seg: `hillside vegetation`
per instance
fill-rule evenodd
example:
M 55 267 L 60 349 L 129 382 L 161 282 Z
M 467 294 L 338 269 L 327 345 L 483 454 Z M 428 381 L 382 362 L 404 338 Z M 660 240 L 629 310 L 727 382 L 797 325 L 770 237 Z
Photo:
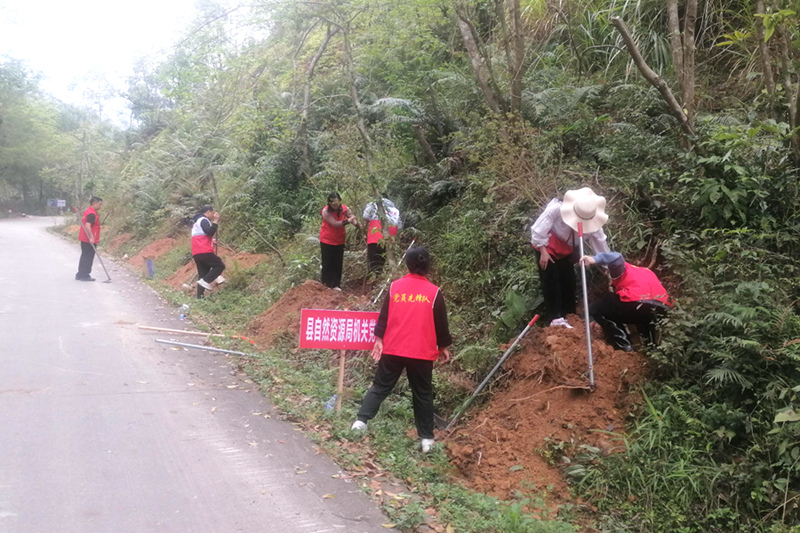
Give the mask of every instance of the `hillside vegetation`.
M 800 319 L 798 305 L 800 114 L 800 3 L 782 1 L 729 2 L 584 0 L 550 3 L 534 0 L 342 0 L 314 2 L 265 0 L 232 10 L 209 2 L 166 61 L 142 65 L 128 87 L 133 124 L 122 132 L 89 112 L 56 104 L 38 91 L 36 77 L 12 59 L 0 64 L 0 207 L 42 213 L 45 199 L 59 195 L 82 207 L 91 193 L 104 196 L 115 234 L 132 233 L 140 243 L 164 235 L 185 235 L 185 222 L 199 204 L 211 201 L 222 213 L 221 240 L 239 250 L 281 255 L 282 280 L 293 283 L 318 277 L 318 248 L 305 240 L 316 236 L 326 193 L 336 189 L 357 212 L 384 192 L 402 209 L 407 230 L 395 249 L 397 257 L 414 234 L 435 257 L 435 277 L 447 296 L 455 337 L 456 369 L 478 381 L 496 359 L 496 344 L 514 336 L 530 318 L 539 300 L 539 278 L 528 235 L 530 221 L 550 198 L 586 184 L 608 199 L 610 247 L 657 271 L 677 300 L 658 349 L 647 354 L 657 369 L 644 389 L 643 404 L 623 436 L 626 452 L 602 457 L 587 452 L 570 458 L 572 490 L 597 509 L 591 526 L 603 531 L 658 532 L 789 532 L 800 522 Z M 345 285 L 360 288 L 364 274 L 363 237 L 353 230 L 345 263 Z M 444 385 L 444 401 L 454 404 L 466 391 Z M 504 531 L 543 531 L 521 519 Z

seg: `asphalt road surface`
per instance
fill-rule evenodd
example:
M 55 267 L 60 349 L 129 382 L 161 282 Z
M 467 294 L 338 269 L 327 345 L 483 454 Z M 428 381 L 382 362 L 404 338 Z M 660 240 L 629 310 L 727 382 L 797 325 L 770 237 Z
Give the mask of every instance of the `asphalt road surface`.
M 97 260 L 93 272 L 96 282 L 75 282 L 80 246 L 46 232 L 53 218 L 0 219 L 0 413 L 0 533 L 278 532 L 283 533 L 384 532 L 387 519 L 355 484 L 333 477 L 340 471 L 328 457 L 317 454 L 312 443 L 290 423 L 280 420 L 271 404 L 222 356 L 196 350 L 188 351 L 154 343 L 154 338 L 177 338 L 137 329 L 137 324 L 189 329 L 192 324 L 178 320 L 177 313 L 127 270 L 105 261 L 114 282 L 109 285 Z

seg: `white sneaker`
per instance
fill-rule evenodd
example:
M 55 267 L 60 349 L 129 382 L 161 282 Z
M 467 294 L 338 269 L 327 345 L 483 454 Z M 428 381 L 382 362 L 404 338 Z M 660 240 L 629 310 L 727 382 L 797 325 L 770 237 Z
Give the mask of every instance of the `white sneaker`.
M 342 289 L 339 287 L 334 287 L 333 290 L 337 291 L 341 291 Z
M 563 327 L 569 329 L 573 329 L 573 327 L 569 324 L 565 318 L 557 318 L 553 320 L 552 320 L 550 324 L 550 326 L 558 326 Z
M 219 285 L 226 282 L 226 278 L 225 278 L 221 275 L 214 280 L 214 282 L 218 285 Z
M 197 283 L 200 286 L 207 290 L 211 290 L 212 288 L 212 286 L 208 283 L 202 279 L 199 279 Z
M 351 430 L 358 431 L 366 431 L 368 425 L 364 422 L 359 420 L 355 420 L 351 426 Z
M 434 444 L 434 439 L 421 439 L 421 450 L 424 454 L 430 452 Z

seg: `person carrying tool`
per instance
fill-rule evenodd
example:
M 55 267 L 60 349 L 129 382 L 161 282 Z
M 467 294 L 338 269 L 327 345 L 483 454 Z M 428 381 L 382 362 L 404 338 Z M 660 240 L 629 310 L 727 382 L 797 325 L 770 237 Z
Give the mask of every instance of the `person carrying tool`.
M 594 252 L 609 252 L 603 227 L 608 218 L 604 211 L 606 203 L 605 198 L 597 195 L 588 186 L 578 190 L 569 190 L 564 196 L 564 200 L 552 199 L 531 227 L 531 243 L 537 254 L 544 301 L 550 326 L 572 327 L 564 317 L 568 314 L 574 314 L 576 309 L 576 277 L 573 265 L 578 261 L 577 241 L 579 235 L 571 226 L 577 227 L 577 222 L 581 222 L 583 226 L 584 236 L 591 245 Z
M 340 290 L 346 232 L 345 225 L 350 224 L 359 227 L 358 221 L 347 206 L 342 204 L 340 195 L 336 192 L 331 192 L 328 196 L 326 206 L 321 210 L 322 222 L 319 237 L 321 252 L 321 282 L 332 289 Z
M 634 324 L 645 342 L 654 346 L 657 340 L 656 331 L 656 322 L 673 304 L 666 290 L 654 272 L 648 268 L 635 266 L 625 261 L 623 255 L 617 252 L 606 252 L 580 258 L 580 262 L 586 266 L 596 265 L 607 266 L 614 292 L 610 292 L 589 306 L 589 314 L 602 328 L 607 338 L 615 349 L 629 352 L 633 349 L 624 324 Z
M 409 274 L 392 283 L 389 293 L 385 299 L 374 331 L 376 342 L 371 353 L 372 357 L 378 364 L 373 383 L 363 400 L 356 419 L 351 426 L 352 430 L 363 431 L 367 430 L 367 422 L 376 416 L 381 404 L 391 392 L 405 369 L 412 392 L 414 417 L 422 451 L 427 454 L 434 444 L 434 415 L 432 373 L 434 363 L 441 355 L 443 364 L 450 360 L 449 347 L 452 343 L 444 299 L 439 288 L 427 279 L 431 261 L 428 251 L 421 247 L 413 247 L 408 252 L 405 259 Z
M 79 261 L 78 271 L 75 276 L 75 280 L 82 281 L 95 281 L 91 274 L 95 253 L 95 245 L 99 243 L 100 229 L 100 222 L 98 212 L 102 205 L 103 199 L 93 195 L 90 200 L 90 204 L 83 214 L 79 231 L 79 240 L 81 243 L 81 255 Z M 88 225 L 91 235 L 87 234 L 86 229 Z
M 367 223 L 367 258 L 369 273 L 380 272 L 385 264 L 385 250 L 384 237 L 382 233 L 382 226 L 376 202 L 370 202 L 365 207 L 362 217 Z M 386 217 L 389 223 L 389 234 L 394 237 L 402 227 L 402 222 L 399 210 L 396 208 L 395 204 L 384 195 L 382 202 Z
M 218 228 L 219 215 L 209 203 L 201 206 L 198 212 L 193 218 L 194 223 L 191 229 L 191 245 L 192 255 L 198 270 L 197 298 L 202 298 L 207 290 L 212 290 L 211 282 L 216 282 L 217 286 L 225 282 L 225 278 L 221 275 L 225 268 L 225 264 L 215 252 L 214 237 Z

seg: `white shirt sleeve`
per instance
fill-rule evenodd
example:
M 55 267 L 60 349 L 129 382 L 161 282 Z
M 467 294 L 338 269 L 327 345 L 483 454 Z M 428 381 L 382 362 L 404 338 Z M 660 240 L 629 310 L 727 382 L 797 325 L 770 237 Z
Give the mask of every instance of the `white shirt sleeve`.
M 598 230 L 589 234 L 586 234 L 585 237 L 595 254 L 600 253 L 607 252 L 611 252 L 607 243 L 607 238 L 602 228 Z
M 560 218 L 560 214 L 561 200 L 554 199 L 549 202 L 544 211 L 538 218 L 531 227 L 531 242 L 534 247 L 539 247 L 547 245 L 551 229 L 556 218 Z

